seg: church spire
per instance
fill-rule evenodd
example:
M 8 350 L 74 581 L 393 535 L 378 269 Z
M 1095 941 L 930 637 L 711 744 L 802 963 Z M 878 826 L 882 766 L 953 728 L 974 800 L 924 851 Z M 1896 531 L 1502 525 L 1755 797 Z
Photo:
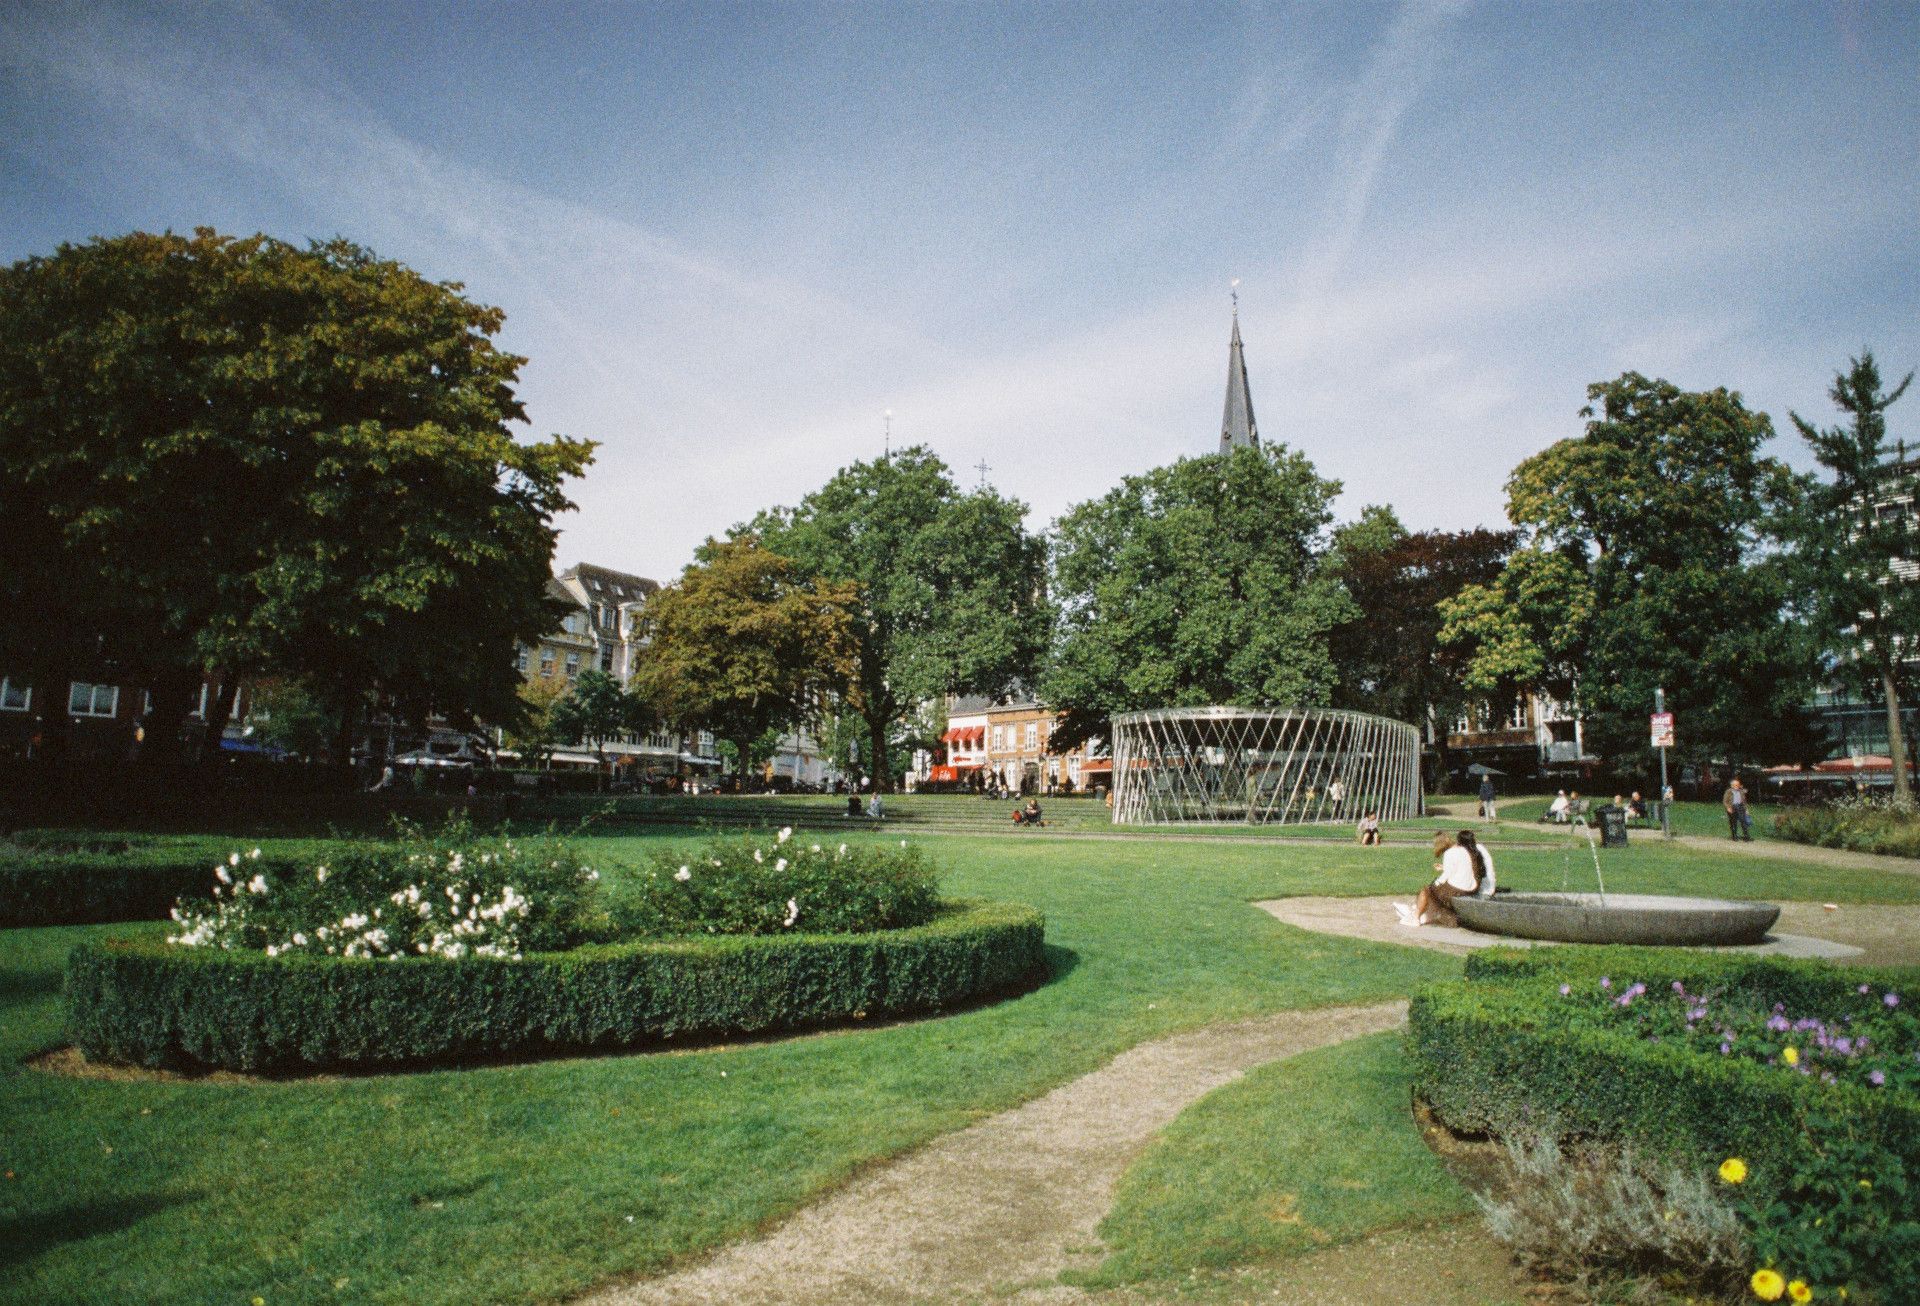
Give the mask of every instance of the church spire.
M 1236 447 L 1258 447 L 1259 441 L 1244 360 L 1237 313 L 1237 279 L 1233 284 L 1233 316 L 1226 397 L 1220 440 L 1220 453 Z

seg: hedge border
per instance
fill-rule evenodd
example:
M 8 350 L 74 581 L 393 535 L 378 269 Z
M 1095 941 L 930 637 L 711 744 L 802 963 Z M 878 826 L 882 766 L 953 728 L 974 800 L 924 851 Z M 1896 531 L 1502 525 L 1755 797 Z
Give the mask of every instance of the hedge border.
M 178 899 L 209 898 L 216 881 L 213 865 L 218 858 L 212 848 L 135 847 L 124 853 L 67 852 L 54 844 L 0 854 L 0 928 L 25 928 L 167 919 Z M 265 858 L 248 864 L 248 871 L 286 869 L 294 865 L 282 858 Z
M 180 948 L 155 939 L 82 944 L 70 954 L 66 974 L 69 1035 L 90 1059 L 155 1067 L 294 1073 L 330 1069 L 378 1069 L 641 1047 L 671 1039 L 738 1035 L 935 1010 L 1031 984 L 1044 972 L 1044 916 L 1028 906 L 966 900 L 944 904 L 940 917 L 925 926 L 859 935 L 738 936 L 601 945 L 519 959 L 266 957 L 264 953 Z
M 1809 1107 L 1847 1116 L 1912 1164 L 1920 1164 L 1920 1097 L 1848 1084 L 1827 1085 L 1741 1060 L 1715 1057 L 1610 1031 L 1566 1028 L 1553 1020 L 1558 982 L 1608 975 L 1661 988 L 1677 979 L 1693 984 L 1713 983 L 1798 1006 L 1853 992 L 1861 982 L 1901 987 L 1912 975 L 1773 958 L 1711 957 L 1659 948 L 1554 949 L 1555 957 L 1496 949 L 1470 959 L 1466 981 L 1424 987 L 1414 995 L 1409 1015 L 1414 1087 L 1446 1124 L 1462 1131 L 1500 1133 L 1526 1125 L 1570 1136 L 1633 1139 L 1659 1153 L 1714 1166 L 1728 1156 L 1781 1158 L 1790 1165 L 1806 1141 L 1802 1122 Z

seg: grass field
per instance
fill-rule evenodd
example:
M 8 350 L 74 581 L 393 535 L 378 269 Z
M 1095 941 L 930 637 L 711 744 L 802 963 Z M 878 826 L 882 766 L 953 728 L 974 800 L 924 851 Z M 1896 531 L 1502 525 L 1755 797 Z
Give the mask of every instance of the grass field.
M 616 1276 L 645 1273 L 751 1232 L 842 1182 L 857 1169 L 1088 1072 L 1131 1044 L 1175 1030 L 1288 1009 L 1383 1000 L 1460 971 L 1458 960 L 1432 952 L 1314 935 L 1281 925 L 1247 903 L 1286 894 L 1407 893 L 1430 873 L 1423 848 L 1206 843 L 1152 836 L 1112 840 L 1001 832 L 929 839 L 950 893 L 1028 902 L 1047 912 L 1054 978 L 1026 996 L 944 1018 L 759 1043 L 468 1070 L 285 1083 L 72 1080 L 21 1067 L 22 1058 L 62 1043 L 58 974 L 74 941 L 157 926 L 0 931 L 0 1298 L 10 1301 L 515 1301 L 557 1298 Z M 1263 1071 L 1172 1133 L 1116 1215 L 1116 1276 L 1158 1275 L 1201 1260 L 1240 1200 L 1224 1192 L 1207 1211 L 1212 1130 L 1257 1131 L 1272 1076 L 1312 1072 Z M 1642 842 L 1607 856 L 1608 887 L 1850 902 L 1920 901 L 1920 878 L 1755 861 Z M 1502 884 L 1550 889 L 1591 875 L 1584 844 L 1501 850 Z M 1394 1223 L 1446 1205 L 1430 1190 L 1315 1218 L 1343 1237 L 1390 1213 Z M 608 865 L 689 839 L 684 829 L 595 837 Z M 1166 1193 L 1186 1190 L 1181 1218 L 1157 1241 L 1127 1235 Z M 1361 1075 L 1376 1093 L 1392 1072 L 1373 1062 L 1338 1070 Z M 1397 1166 L 1390 1148 L 1364 1168 Z M 1247 1256 L 1284 1251 L 1247 1243 Z

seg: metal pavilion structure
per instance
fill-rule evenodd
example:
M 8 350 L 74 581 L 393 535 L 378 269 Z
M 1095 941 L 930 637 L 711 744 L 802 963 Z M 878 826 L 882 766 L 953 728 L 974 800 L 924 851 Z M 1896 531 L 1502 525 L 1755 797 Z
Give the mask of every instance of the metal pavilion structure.
M 1307 824 L 1357 820 L 1364 812 L 1375 811 L 1384 822 L 1421 814 L 1420 739 L 1414 726 L 1387 718 L 1339 709 L 1209 707 L 1153 710 L 1116 715 L 1111 721 L 1115 824 Z

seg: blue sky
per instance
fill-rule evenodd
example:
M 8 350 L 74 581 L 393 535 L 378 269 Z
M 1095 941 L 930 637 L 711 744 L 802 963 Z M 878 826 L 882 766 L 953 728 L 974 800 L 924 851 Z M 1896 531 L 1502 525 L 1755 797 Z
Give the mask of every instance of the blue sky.
M 927 442 L 970 484 L 982 459 L 995 486 L 1031 504 L 1034 528 L 1133 472 L 1214 447 L 1224 388 L 1230 278 L 1241 278 L 1241 321 L 1262 436 L 1300 449 L 1345 486 L 1341 515 L 1384 501 L 1414 528 L 1498 524 L 1513 463 L 1578 428 L 1586 384 L 1634 369 L 1690 387 L 1732 386 L 1789 433 L 1788 410 L 1831 421 L 1825 389 L 1848 355 L 1869 346 L 1896 375 L 1920 363 L 1920 4 L 1013 5 L 55 4 L 18 0 L 0 10 L 0 260 L 99 234 L 200 225 L 300 239 L 344 234 L 505 309 L 534 433 L 561 431 L 603 442 L 558 553 L 667 578 L 702 539 L 773 503 L 792 503 L 850 460 L 879 453 L 886 409 L 896 442 Z M 1917 398 L 1894 410 L 1894 431 L 1920 438 Z M 1775 451 L 1805 463 L 1790 433 Z

